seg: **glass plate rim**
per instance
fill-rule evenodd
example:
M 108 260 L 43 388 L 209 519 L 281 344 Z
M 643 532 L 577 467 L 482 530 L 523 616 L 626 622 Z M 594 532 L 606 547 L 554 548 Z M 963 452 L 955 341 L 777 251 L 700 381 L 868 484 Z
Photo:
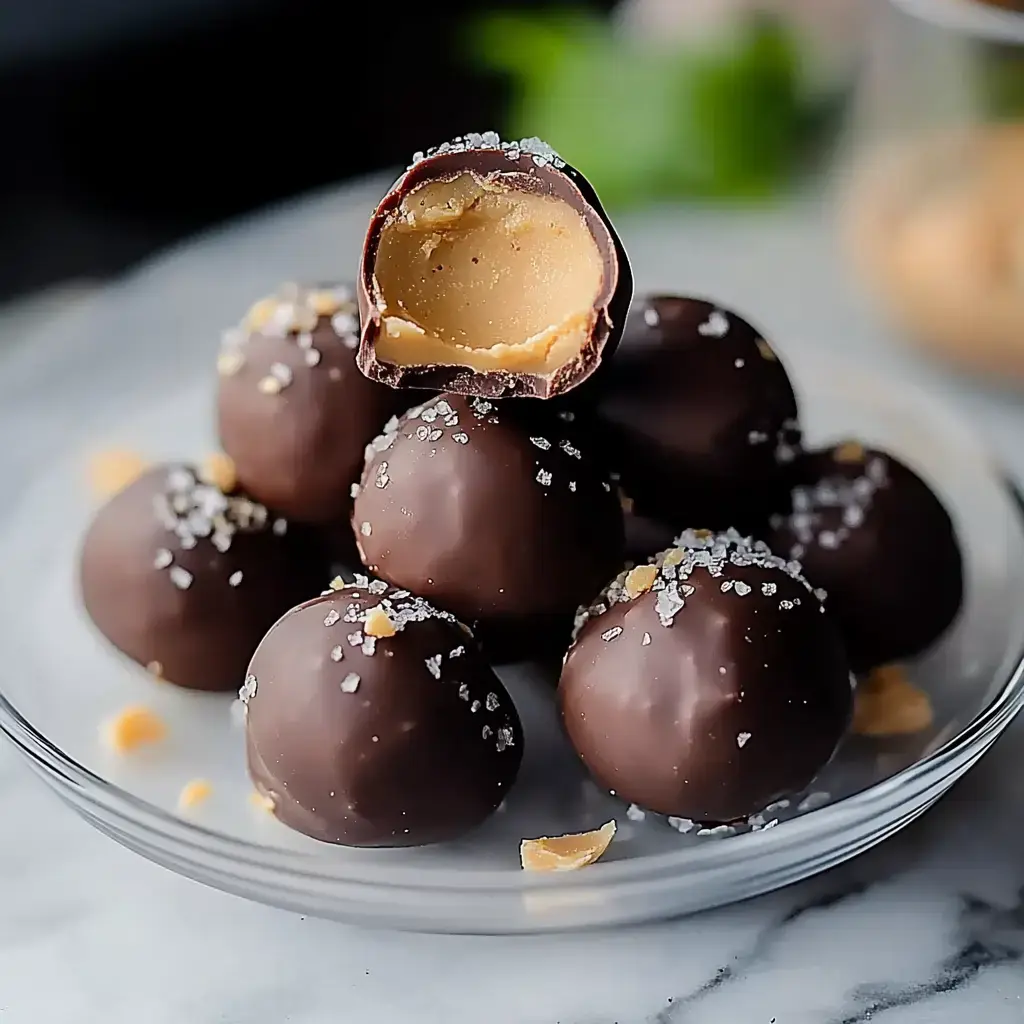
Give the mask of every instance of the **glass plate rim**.
M 1004 658 L 1006 679 L 988 705 L 958 732 L 924 758 L 867 789 L 815 809 L 771 829 L 730 837 L 728 842 L 710 842 L 635 859 L 599 863 L 582 873 L 544 875 L 500 869 L 429 868 L 379 863 L 332 861 L 320 851 L 289 850 L 231 836 L 196 822 L 187 821 L 108 781 L 63 751 L 19 712 L 0 686 L 0 729 L 39 775 L 82 815 L 124 822 L 135 836 L 146 836 L 156 847 L 189 858 L 194 868 L 201 860 L 221 864 L 241 878 L 246 870 L 276 873 L 280 878 L 346 886 L 355 891 L 400 892 L 437 895 L 477 893 L 512 894 L 540 890 L 600 887 L 610 896 L 621 889 L 667 877 L 722 870 L 747 861 L 754 843 L 760 856 L 781 855 L 808 841 L 821 842 L 826 836 L 869 822 L 877 812 L 908 807 L 946 779 L 951 782 L 985 752 L 1024 704 L 1024 648 Z M 963 415 L 938 396 L 904 380 L 902 390 L 945 421 L 949 431 L 969 443 L 985 461 L 994 484 L 1004 490 L 1018 529 L 1024 536 L 1024 496 L 996 462 L 985 444 Z M 846 384 L 870 385 L 876 375 L 842 356 L 802 348 L 798 366 L 823 365 Z
M 596 864 L 587 873 L 551 876 L 497 869 L 470 871 L 456 868 L 431 868 L 331 861 L 319 851 L 289 850 L 233 837 L 201 824 L 185 820 L 112 783 L 64 752 L 21 714 L 0 688 L 0 730 L 52 785 L 72 791 L 76 798 L 129 824 L 133 830 L 198 857 L 229 860 L 236 868 L 249 867 L 260 871 L 273 870 L 291 878 L 390 890 L 410 889 L 425 892 L 519 891 L 600 884 L 610 887 L 632 885 L 681 870 L 694 874 L 710 867 L 727 870 L 734 862 L 746 860 L 753 843 L 765 857 L 798 847 L 810 831 L 817 841 L 832 831 L 846 831 L 855 822 L 869 820 L 879 809 L 901 807 L 986 749 L 1024 706 L 1024 651 L 1016 652 L 1003 684 L 988 706 L 958 732 L 926 757 L 872 786 L 772 828 L 729 838 L 728 843 L 715 842 L 630 860 Z M 1018 528 L 1024 531 L 1024 495 L 1004 476 L 998 477 L 1014 509 Z
M 583 874 L 543 875 L 490 869 L 469 872 L 447 868 L 425 871 L 420 867 L 333 863 L 318 852 L 292 851 L 234 838 L 197 823 L 188 822 L 107 781 L 59 749 L 24 718 L 0 691 L 0 731 L 56 784 L 72 790 L 87 803 L 129 823 L 135 829 L 205 857 L 227 857 L 236 868 L 247 866 L 263 871 L 272 869 L 290 877 L 385 889 L 411 889 L 434 892 L 521 891 L 557 886 L 634 884 L 674 872 L 678 866 L 691 874 L 709 866 L 725 870 L 735 861 L 745 861 L 752 843 L 766 856 L 800 845 L 805 833 L 812 829 L 817 840 L 827 831 L 846 831 L 853 820 L 869 820 L 881 805 L 889 808 L 906 804 L 976 754 L 980 755 L 1024 706 L 1024 650 L 1019 651 L 1007 680 L 991 703 L 961 731 L 928 756 L 871 787 L 784 823 L 777 828 L 733 837 L 727 843 L 715 842 L 645 857 L 639 861 L 599 863 Z M 1010 487 L 1022 527 L 1024 523 L 1024 499 Z M 903 793 L 901 801 L 889 802 L 895 792 Z M 823 819 L 828 819 L 834 828 L 822 830 Z

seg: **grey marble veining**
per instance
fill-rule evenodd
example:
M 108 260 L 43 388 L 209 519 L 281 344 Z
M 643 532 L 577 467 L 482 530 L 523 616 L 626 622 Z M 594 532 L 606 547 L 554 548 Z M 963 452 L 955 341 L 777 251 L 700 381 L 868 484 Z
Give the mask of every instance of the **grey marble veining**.
M 13 1024 L 103 1020 L 109 1024 L 325 1024 L 336 1021 L 492 1022 L 496 1024 L 748 1024 L 841 1024 L 961 1021 L 968 1011 L 996 1024 L 1024 1019 L 1024 828 L 1023 727 L 1017 726 L 950 796 L 906 832 L 862 858 L 790 890 L 709 914 L 648 927 L 583 935 L 490 939 L 409 935 L 362 931 L 264 908 L 204 888 L 139 859 L 93 831 L 63 808 L 6 749 L 0 755 L 0 818 L 6 825 L 0 848 L 0 1022 Z
M 611 932 L 498 939 L 411 935 L 359 930 L 276 911 L 207 889 L 155 867 L 91 830 L 34 779 L 10 748 L 0 745 L 0 1024 L 310 1024 L 415 1022 L 422 1024 L 961 1024 L 966 1018 L 1001 1024 L 1024 1020 L 1024 720 L 940 804 L 903 833 L 853 863 L 780 893 L 684 920 Z M 819 344 L 858 349 L 877 364 L 922 380 L 973 416 L 1013 471 L 1024 479 L 1024 412 L 1015 398 L 994 396 L 949 378 L 890 347 L 830 266 L 827 239 L 808 229 L 766 222 L 756 235 L 762 251 L 736 265 L 737 229 L 724 221 L 700 229 L 651 216 L 626 225 L 641 280 L 669 287 L 666 253 L 682 237 L 695 241 L 687 269 L 693 291 L 707 291 L 757 311 L 782 337 L 801 334 Z M 276 259 L 300 272 L 324 262 L 339 199 L 328 196 L 242 227 L 233 243 L 268 252 L 268 284 L 277 276 Z M 801 281 L 799 297 L 784 298 L 756 269 L 768 262 L 781 263 Z M 227 282 L 215 302 L 235 306 L 242 290 Z M 204 275 L 202 245 L 197 254 L 174 257 Z

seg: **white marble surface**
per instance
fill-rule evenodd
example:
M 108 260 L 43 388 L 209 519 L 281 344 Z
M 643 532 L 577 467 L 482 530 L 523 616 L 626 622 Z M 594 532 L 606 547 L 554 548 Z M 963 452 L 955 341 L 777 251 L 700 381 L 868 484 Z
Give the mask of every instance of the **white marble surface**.
M 0 756 L 0 1024 L 319 1024 L 415 1021 L 419 1024 L 848 1024 L 946 1024 L 973 1017 L 995 1024 L 1024 1018 L 1024 720 L 942 803 L 907 831 L 861 859 L 795 888 L 721 911 L 650 927 L 584 935 L 496 939 L 404 935 L 362 931 L 275 911 L 209 890 L 141 860 L 88 828 L 38 783 L 6 746 Z M 817 225 L 767 217 L 752 235 L 748 221 L 682 222 L 661 212 L 624 225 L 639 277 L 647 285 L 705 291 L 758 312 L 785 349 L 785 338 L 855 350 L 898 373 L 924 380 L 973 415 L 1015 475 L 1024 479 L 1024 405 L 954 381 L 887 345 L 883 333 L 838 276 L 828 237 Z M 294 267 L 297 274 L 330 267 L 333 218 L 347 219 L 353 203 L 328 196 L 241 230 L 248 251 L 265 252 L 266 282 L 237 282 L 237 288 L 262 287 Z M 224 243 L 206 240 L 194 253 L 175 257 L 178 275 L 193 268 L 198 282 Z M 92 315 L 95 300 L 57 312 L 59 319 Z M 54 331 L 39 309 L 32 328 L 20 317 L 17 330 Z M 165 268 L 145 274 L 138 286 L 153 287 L 166 279 Z

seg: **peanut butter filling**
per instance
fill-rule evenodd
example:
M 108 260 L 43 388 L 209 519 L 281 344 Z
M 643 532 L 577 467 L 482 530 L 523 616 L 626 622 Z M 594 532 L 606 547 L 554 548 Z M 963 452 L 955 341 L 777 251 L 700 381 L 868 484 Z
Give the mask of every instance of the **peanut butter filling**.
M 411 191 L 382 229 L 375 261 L 375 299 L 382 314 L 382 330 L 375 347 L 379 360 L 399 365 L 461 365 L 480 371 L 506 371 L 548 375 L 575 359 L 589 340 L 596 318 L 595 306 L 604 284 L 604 263 L 600 249 L 580 212 L 563 199 L 514 187 L 508 175 L 483 178 L 466 171 L 450 180 L 428 182 Z

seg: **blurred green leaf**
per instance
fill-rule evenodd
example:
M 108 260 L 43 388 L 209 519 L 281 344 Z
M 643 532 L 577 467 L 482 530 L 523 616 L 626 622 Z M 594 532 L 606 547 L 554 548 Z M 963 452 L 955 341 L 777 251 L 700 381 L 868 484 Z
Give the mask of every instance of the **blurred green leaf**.
M 504 128 L 511 135 L 536 135 L 544 138 L 587 175 L 605 202 L 617 205 L 679 195 L 715 198 L 762 197 L 784 185 L 797 161 L 809 121 L 799 91 L 800 54 L 785 26 L 762 17 L 746 23 L 714 50 L 642 46 L 621 39 L 607 23 L 588 14 L 572 13 L 555 17 L 505 14 L 485 16 L 473 26 L 466 43 L 476 65 L 508 75 L 513 85 L 513 98 Z

